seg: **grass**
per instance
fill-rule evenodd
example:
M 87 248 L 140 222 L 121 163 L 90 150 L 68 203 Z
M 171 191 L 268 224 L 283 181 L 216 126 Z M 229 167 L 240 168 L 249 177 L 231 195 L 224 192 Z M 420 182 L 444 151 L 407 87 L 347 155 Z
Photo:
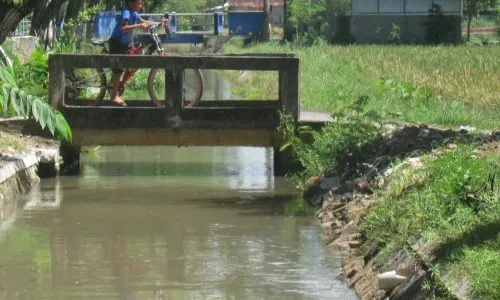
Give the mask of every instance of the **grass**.
M 396 46 L 370 45 L 336 46 L 320 45 L 304 48 L 298 48 L 277 43 L 257 44 L 244 47 L 242 41 L 235 39 L 223 47 L 225 53 L 295 53 L 301 58 L 300 91 L 301 108 L 334 112 L 342 104 L 364 96 L 370 97 L 366 109 L 377 109 L 385 120 L 396 121 L 421 122 L 448 126 L 471 125 L 481 128 L 500 128 L 500 98 L 500 47 L 496 46 L 481 47 L 459 46 Z M 276 81 L 271 77 L 261 77 L 257 85 L 252 78 L 247 80 L 245 89 L 266 91 Z
M 404 239 L 409 236 L 421 235 L 432 236 L 435 240 L 446 241 L 459 237 L 482 223 L 495 222 L 500 222 L 500 217 L 497 213 L 500 208 L 500 184 L 495 181 L 493 191 L 490 187 L 490 180 L 496 170 L 494 166 L 500 164 L 498 158 L 481 159 L 473 153 L 471 147 L 461 146 L 454 150 L 447 150 L 436 158 L 426 157 L 426 167 L 418 170 L 411 169 L 401 170 L 396 174 L 392 176 L 391 182 L 379 196 L 378 200 L 363 224 L 363 228 L 370 238 L 385 244 L 396 243 L 395 248 L 401 248 L 403 244 L 398 244 L 398 237 Z
M 7 150 L 24 150 L 25 148 L 24 144 L 21 139 L 13 135 L 6 132 L 0 131 L 0 152 Z
M 382 253 L 381 260 L 389 258 L 400 249 L 412 249 L 410 239 L 421 239 L 437 246 L 445 254 L 436 254 L 440 260 L 450 263 L 456 275 L 467 275 L 471 296 L 476 296 L 482 299 L 498 299 L 500 278 L 500 239 L 497 232 L 488 232 L 492 229 L 482 229 L 482 239 L 478 238 L 480 228 L 497 228 L 500 223 L 500 185 L 498 181 L 500 158 L 496 155 L 479 156 L 470 145 L 463 145 L 453 149 L 445 150 L 435 157 L 429 156 L 424 158 L 424 167 L 420 169 L 400 168 L 389 177 L 387 186 L 377 194 L 369 213 L 361 223 L 360 228 L 367 238 L 377 242 Z
M 465 247 L 461 249 L 455 257 L 455 262 L 453 268 L 453 273 L 457 276 L 464 273 L 468 274 L 470 288 L 473 292 L 473 297 L 477 299 L 500 299 L 500 236 L 495 240 L 488 242 L 476 247 Z
M 242 99 L 249 100 L 278 100 L 278 90 L 279 86 L 278 79 L 278 72 L 268 71 L 244 71 L 222 70 L 217 70 L 216 72 L 221 75 L 232 83 L 231 92 L 235 95 Z

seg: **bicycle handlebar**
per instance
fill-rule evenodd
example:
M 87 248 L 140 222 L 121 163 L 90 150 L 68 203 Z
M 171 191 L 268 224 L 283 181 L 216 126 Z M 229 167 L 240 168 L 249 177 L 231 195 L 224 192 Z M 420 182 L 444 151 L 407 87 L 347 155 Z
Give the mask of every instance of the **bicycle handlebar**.
M 152 34 L 153 34 L 153 29 L 159 28 L 161 26 L 159 25 L 164 25 L 164 29 L 167 31 L 170 30 L 170 24 L 169 20 L 164 20 L 160 22 L 149 22 L 150 26 L 148 28 L 149 33 Z

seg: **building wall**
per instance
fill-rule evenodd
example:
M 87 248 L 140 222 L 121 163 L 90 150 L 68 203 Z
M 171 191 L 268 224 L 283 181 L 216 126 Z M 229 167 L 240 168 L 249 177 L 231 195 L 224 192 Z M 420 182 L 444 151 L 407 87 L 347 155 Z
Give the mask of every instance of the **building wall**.
M 443 13 L 451 23 L 453 27 L 443 41 L 450 43 L 458 43 L 461 39 L 461 19 L 463 7 L 462 0 L 352 0 L 352 9 L 351 34 L 357 43 L 385 43 L 390 42 L 388 38 L 394 24 L 400 25 L 400 38 L 402 43 L 427 43 L 426 36 L 428 30 L 426 25 L 429 20 L 429 12 L 433 4 L 440 5 Z
M 461 15 L 463 10 L 462 0 L 352 0 L 352 15 L 373 14 L 399 14 L 403 13 L 408 14 L 427 14 L 432 7 L 433 4 L 440 5 L 444 14 L 456 14 Z
M 393 28 L 393 24 L 400 25 L 400 39 L 401 43 L 425 43 L 429 42 L 426 38 L 427 30 L 426 24 L 429 20 L 427 16 L 409 15 L 359 15 L 352 16 L 351 27 L 351 34 L 357 43 L 390 43 L 389 34 Z M 447 16 L 455 24 L 453 28 L 445 37 L 443 41 L 447 43 L 457 43 L 461 41 L 461 16 Z

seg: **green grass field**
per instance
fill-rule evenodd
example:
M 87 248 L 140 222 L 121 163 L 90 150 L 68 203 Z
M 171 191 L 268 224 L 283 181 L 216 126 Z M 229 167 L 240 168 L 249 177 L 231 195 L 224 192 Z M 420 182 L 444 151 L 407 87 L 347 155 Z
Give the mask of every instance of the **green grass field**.
M 260 44 L 244 47 L 242 41 L 235 39 L 224 46 L 224 53 L 272 53 L 281 52 L 296 53 L 300 58 L 300 99 L 302 108 L 332 111 L 346 103 L 362 96 L 367 96 L 370 100 L 367 108 L 375 109 L 387 120 L 394 121 L 417 122 L 449 126 L 469 125 L 489 129 L 500 128 L 500 50 L 499 46 L 476 47 L 466 46 L 397 46 L 371 45 L 335 46 L 321 45 L 305 48 L 297 48 L 276 43 Z M 244 82 L 233 80 L 235 92 L 243 96 L 261 94 L 265 99 L 267 91 L 277 89 L 276 76 L 269 75 L 246 78 Z

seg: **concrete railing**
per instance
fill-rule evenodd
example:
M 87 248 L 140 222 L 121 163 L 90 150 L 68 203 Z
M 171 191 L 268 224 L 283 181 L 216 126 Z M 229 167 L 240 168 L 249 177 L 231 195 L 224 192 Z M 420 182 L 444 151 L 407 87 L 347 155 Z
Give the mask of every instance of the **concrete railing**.
M 140 128 L 185 129 L 231 129 L 274 130 L 280 124 L 279 111 L 292 116 L 297 123 L 299 115 L 299 59 L 295 55 L 283 54 L 199 55 L 200 54 L 159 56 L 97 55 L 65 54 L 51 54 L 49 58 L 49 73 L 50 83 L 49 96 L 52 106 L 62 111 L 72 128 L 103 129 Z M 71 99 L 65 99 L 65 73 L 74 68 L 155 68 L 166 69 L 165 94 L 167 99 L 165 108 L 141 107 L 78 107 L 67 105 Z M 278 71 L 279 90 L 277 100 L 259 101 L 213 101 L 214 105 L 202 105 L 192 108 L 186 108 L 182 106 L 183 92 L 184 69 L 238 70 L 261 71 Z

